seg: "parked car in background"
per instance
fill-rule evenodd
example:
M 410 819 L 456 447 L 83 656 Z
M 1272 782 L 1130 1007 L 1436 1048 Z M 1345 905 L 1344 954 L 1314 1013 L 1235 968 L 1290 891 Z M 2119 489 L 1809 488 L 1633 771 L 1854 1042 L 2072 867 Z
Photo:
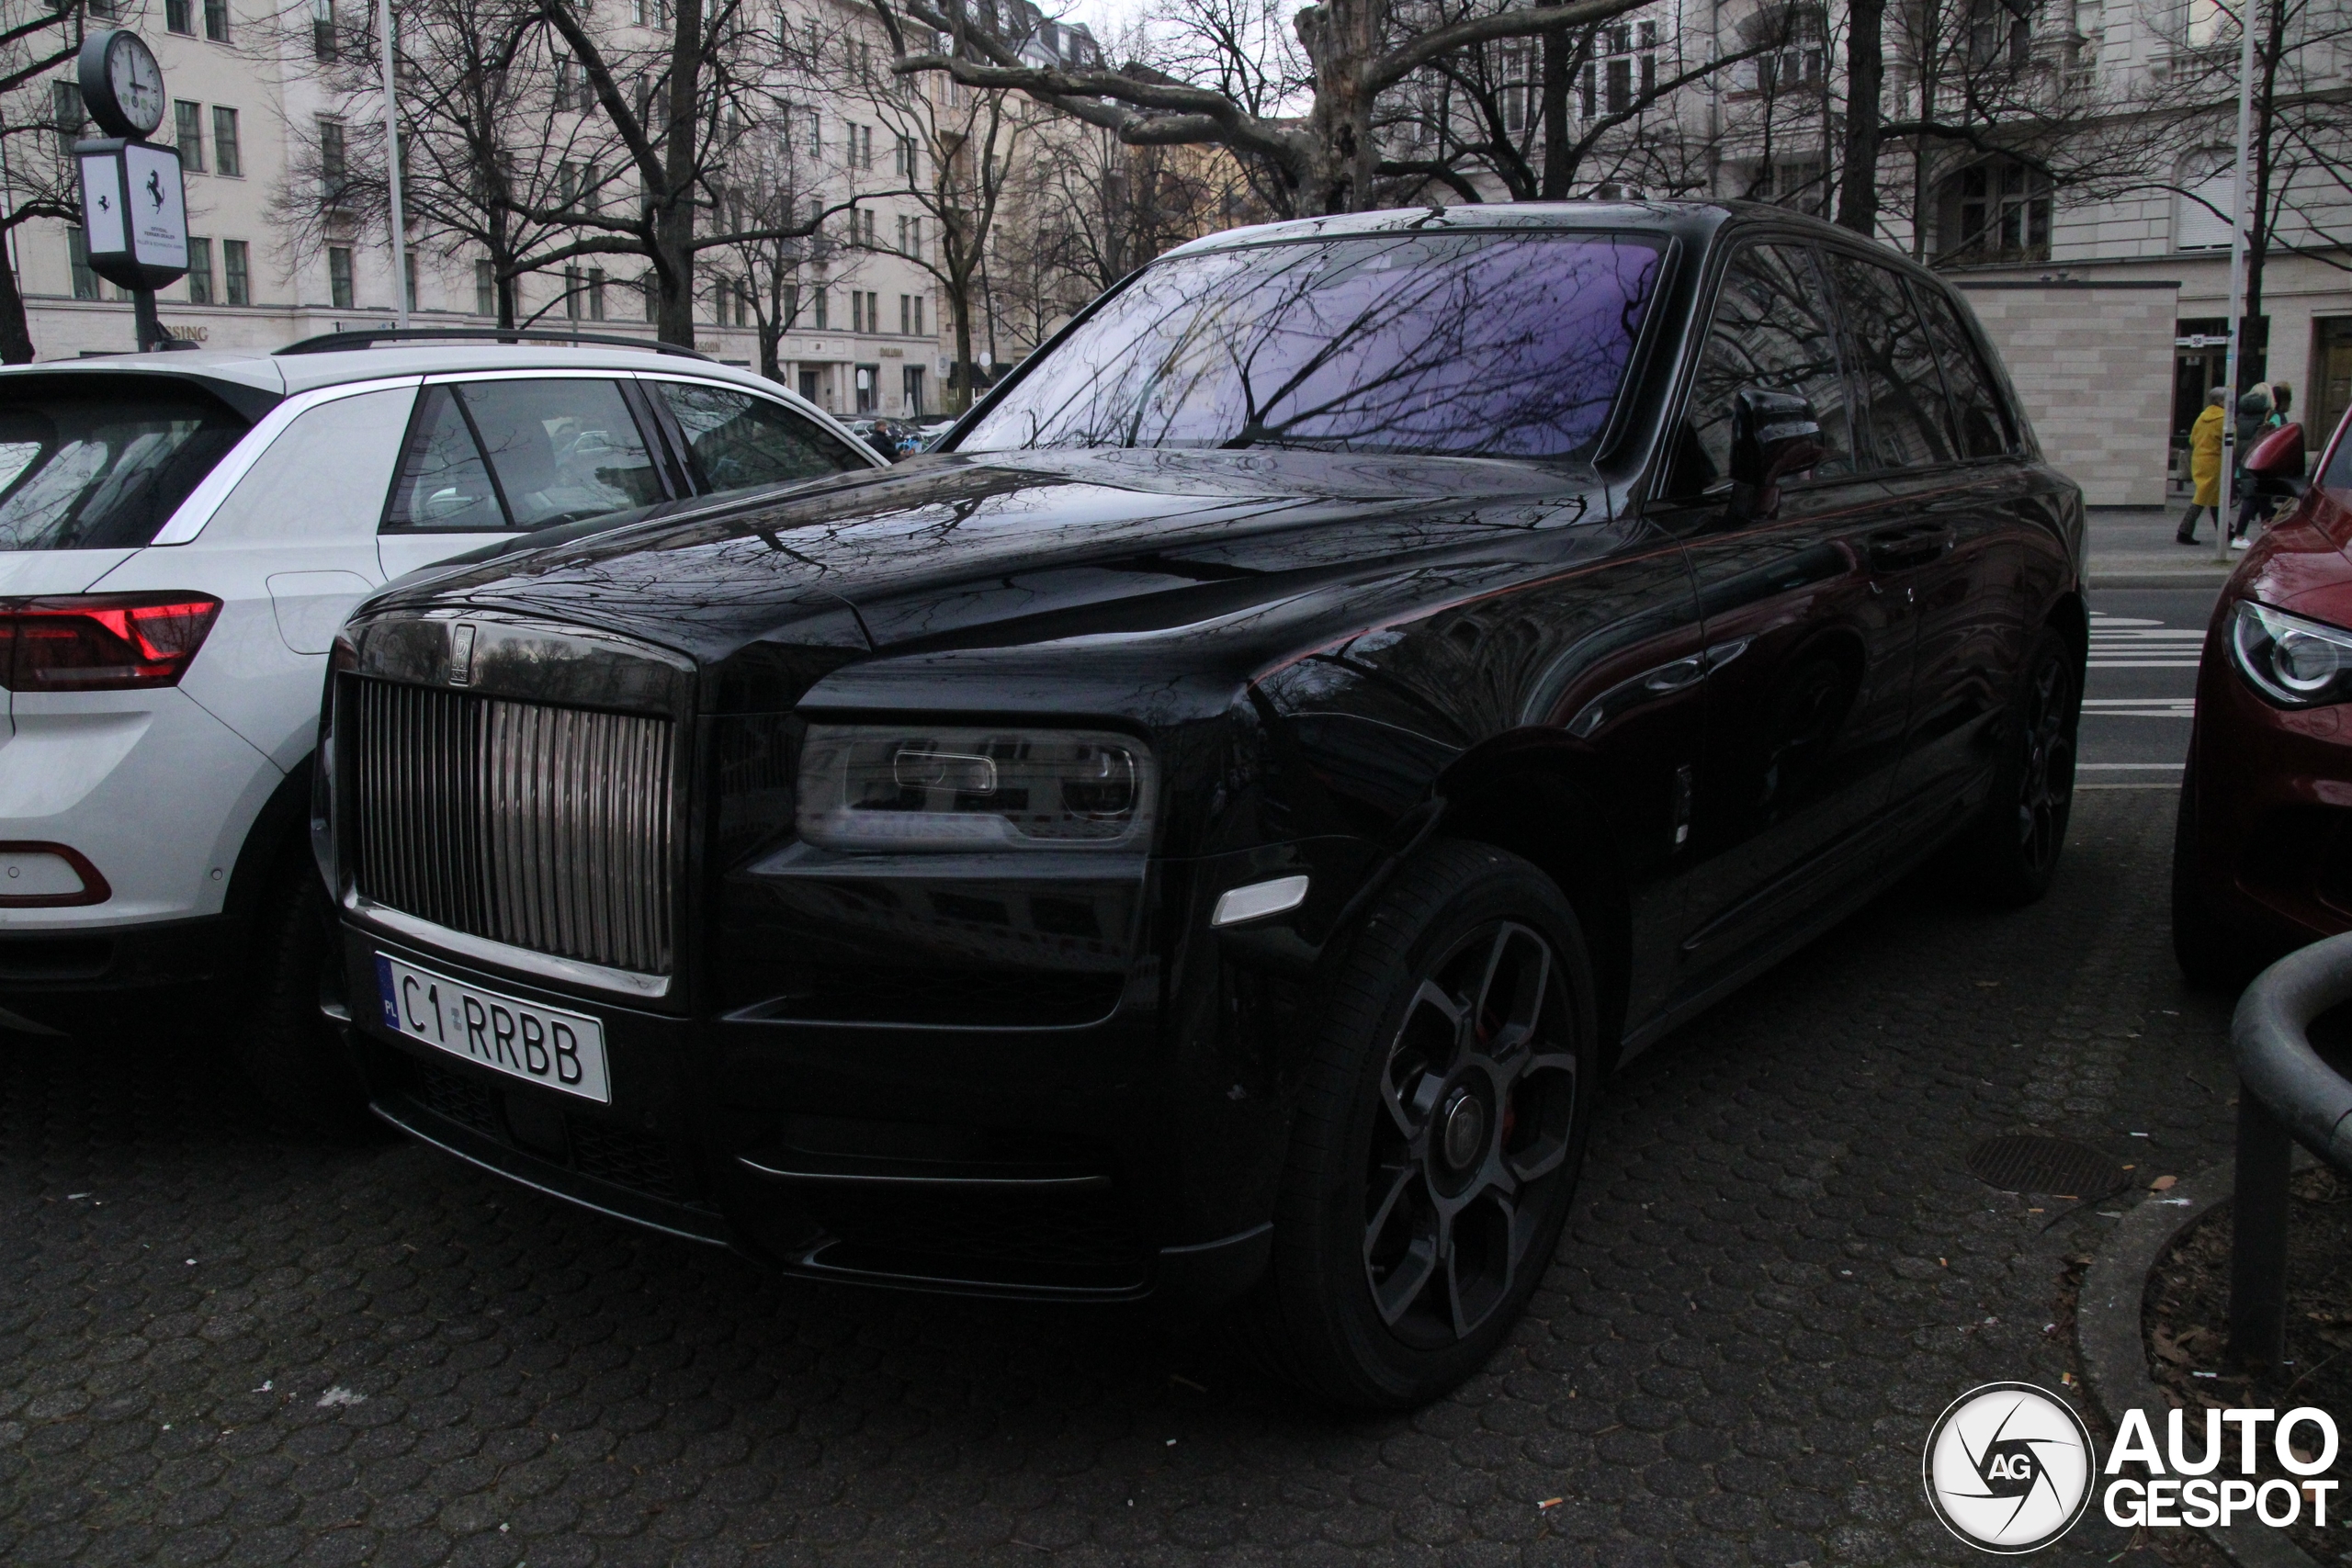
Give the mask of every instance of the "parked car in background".
M 1126 279 L 990 393 L 935 457 L 454 571 L 375 599 L 337 640 L 319 821 L 343 935 L 351 1060 L 379 1115 L 544 1192 L 825 1280 L 1078 1302 L 1158 1297 L 1239 1315 L 1272 1365 L 1340 1405 L 1408 1407 L 1460 1382 L 1500 1342 L 1555 1252 L 1600 1089 L 1619 1063 L 1815 936 L 1942 849 L 1954 884 L 2013 903 L 2048 886 L 2066 832 L 2086 633 L 2080 492 L 2048 467 L 1966 305 L 1937 276 L 1843 231 L 1770 208 L 1579 203 L 1366 214 L 1240 230 L 1180 247 Z
M 272 355 L 202 352 L 112 356 L 0 371 L 0 641 L 10 707 L 0 773 L 0 1021 L 72 1031 L 107 1018 L 183 1024 L 252 1010 L 232 1041 L 259 1081 L 291 1109 L 347 1108 L 348 1088 L 320 1086 L 318 976 L 328 926 L 305 841 L 311 767 L 327 649 L 351 606 L 388 580 L 523 533 L 878 464 L 825 416 L 771 384 L 684 353 L 420 334 L 315 339 Z
M 2311 484 L 2304 484 L 2301 431 L 2292 424 L 2271 434 L 2247 455 L 2256 490 L 2286 503 L 2240 560 L 2220 596 L 2204 644 L 2197 686 L 2196 714 L 2180 798 L 2173 870 L 2173 931 L 2177 956 L 2188 976 L 2206 984 L 2239 985 L 2286 951 L 2352 928 L 2352 442 L 2339 425 Z

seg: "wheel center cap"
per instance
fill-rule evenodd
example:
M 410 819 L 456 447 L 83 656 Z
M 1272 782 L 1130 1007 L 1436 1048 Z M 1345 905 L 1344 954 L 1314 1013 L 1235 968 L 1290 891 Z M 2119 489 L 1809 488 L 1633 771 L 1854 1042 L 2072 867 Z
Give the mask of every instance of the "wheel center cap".
M 1458 1090 L 1442 1111 L 1440 1130 L 1440 1153 L 1448 1167 L 1457 1172 L 1467 1170 L 1476 1163 L 1485 1146 L 1487 1120 L 1485 1105 L 1475 1094 Z

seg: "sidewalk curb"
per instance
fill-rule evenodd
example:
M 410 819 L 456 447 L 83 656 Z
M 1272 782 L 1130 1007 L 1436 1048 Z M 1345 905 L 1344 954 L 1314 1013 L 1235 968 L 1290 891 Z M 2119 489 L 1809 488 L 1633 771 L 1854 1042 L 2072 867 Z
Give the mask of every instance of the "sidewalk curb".
M 2177 1236 L 2233 1195 L 2234 1166 L 2226 1162 L 2178 1184 L 2163 1198 L 2145 1197 L 2121 1218 L 2089 1266 L 2078 1300 L 2075 1326 L 2077 1346 L 2094 1399 L 2113 1427 L 2127 1408 L 2141 1408 L 2154 1430 L 2162 1432 L 2169 1405 L 2147 1372 L 2143 1326 L 2143 1292 L 2150 1269 Z M 2232 1561 L 2247 1568 L 2319 1568 L 2314 1560 L 2278 1529 L 2214 1527 L 2199 1531 Z

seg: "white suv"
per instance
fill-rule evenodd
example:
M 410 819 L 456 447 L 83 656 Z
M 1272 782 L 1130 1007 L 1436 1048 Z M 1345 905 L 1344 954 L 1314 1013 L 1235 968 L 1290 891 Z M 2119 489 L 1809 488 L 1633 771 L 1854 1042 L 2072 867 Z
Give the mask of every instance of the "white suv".
M 882 465 L 834 421 L 773 383 L 677 350 L 526 340 L 463 343 L 463 333 L 383 333 L 311 340 L 268 355 L 177 351 L 0 370 L 0 679 L 8 701 L 0 773 L 0 1025 L 72 1031 L 126 1010 L 185 1003 L 203 1011 L 144 1015 L 191 1021 L 237 1017 L 232 1047 L 256 1081 L 290 1111 L 330 1115 L 349 1098 L 304 1077 L 333 1054 L 303 1049 L 318 1021 L 317 961 L 327 928 L 307 842 L 310 765 L 329 648 L 355 603 L 391 579 L 457 555 L 560 524 L 628 517 L 706 496 Z

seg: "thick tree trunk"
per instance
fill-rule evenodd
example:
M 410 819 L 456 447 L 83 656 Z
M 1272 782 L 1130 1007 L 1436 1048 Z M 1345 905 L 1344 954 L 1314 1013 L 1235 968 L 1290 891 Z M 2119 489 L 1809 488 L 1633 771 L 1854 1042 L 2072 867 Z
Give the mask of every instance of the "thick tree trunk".
M 1849 99 L 1837 223 L 1866 236 L 1874 235 L 1878 211 L 1877 162 L 1879 153 L 1883 71 L 1883 30 L 1884 0 L 1849 0 L 1848 51 Z
M 1542 112 L 1544 120 L 1544 152 L 1539 193 L 1543 200 L 1563 200 L 1567 197 L 1570 179 L 1568 113 L 1571 79 L 1583 53 L 1583 41 L 1571 45 L 1568 28 L 1555 28 L 1543 35 Z
M 35 355 L 23 299 L 13 266 L 9 265 L 4 252 L 0 252 L 0 363 L 21 364 L 32 362 Z M 0 247 L 5 245 L 5 233 L 0 233 Z
M 704 39 L 704 0 L 676 0 L 670 79 L 662 102 L 667 114 L 662 150 L 665 186 L 654 220 L 654 242 L 660 258 L 657 336 L 663 342 L 692 348 L 695 343 L 694 194 L 699 152 L 695 133 Z
M 1316 151 L 1300 192 L 1300 211 L 1314 214 L 1360 210 L 1370 205 L 1377 152 L 1371 130 L 1374 94 L 1368 77 L 1379 56 L 1385 15 L 1385 0 L 1326 0 L 1297 14 L 1296 30 L 1315 72 L 1315 94 L 1307 120 Z
M 969 303 L 970 282 L 967 279 L 959 285 L 951 281 L 948 290 L 948 302 L 954 320 L 954 333 L 956 347 L 956 411 L 959 413 L 969 411 L 975 400 L 973 349 Z

